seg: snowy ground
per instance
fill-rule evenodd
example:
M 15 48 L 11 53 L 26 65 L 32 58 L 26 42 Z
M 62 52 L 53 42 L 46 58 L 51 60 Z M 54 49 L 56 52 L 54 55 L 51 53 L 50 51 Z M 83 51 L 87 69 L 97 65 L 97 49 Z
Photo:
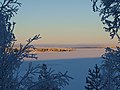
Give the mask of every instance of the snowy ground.
M 94 48 L 90 49 L 86 48 L 87 49 L 78 49 L 74 51 L 68 52 L 52 52 L 38 53 L 38 60 L 26 60 L 24 64 L 23 63 L 22 71 L 24 71 L 27 67 L 29 62 L 33 62 L 33 65 L 42 64 L 47 64 L 47 66 L 52 68 L 56 70 L 56 72 L 60 72 L 58 71 L 65 73 L 63 72 L 68 71 L 68 73 L 71 77 L 75 78 L 69 82 L 71 83 L 62 90 L 86 90 L 84 89 L 86 77 L 89 69 L 90 67 L 92 70 L 96 63 L 97 65 L 101 64 L 102 60 L 103 59 L 99 58 L 104 52 L 104 49 L 98 48 Z
M 23 72 L 25 69 L 25 67 L 26 69 L 29 62 L 33 62 L 33 65 L 40 64 L 47 64 L 48 67 L 51 67 L 57 71 L 55 72 L 59 72 L 59 71 L 63 72 L 68 71 L 68 74 L 74 78 L 75 79 L 71 80 L 69 86 L 67 86 L 62 90 L 86 90 L 84 89 L 85 83 L 85 81 L 88 71 L 89 68 L 93 68 L 95 64 L 99 64 L 103 61 L 102 60 L 101 58 L 78 58 L 74 59 L 64 59 L 48 60 L 38 60 L 34 61 L 30 60 L 26 60 L 25 63 L 24 63 L 22 68 L 24 68 Z
M 104 52 L 105 51 L 104 48 L 86 48 L 82 49 L 77 49 L 73 51 L 68 52 L 70 51 L 64 52 L 43 52 L 37 53 L 38 55 L 38 60 L 50 60 L 59 59 L 63 59 L 78 58 L 90 58 L 97 57 L 101 57 L 101 56 Z

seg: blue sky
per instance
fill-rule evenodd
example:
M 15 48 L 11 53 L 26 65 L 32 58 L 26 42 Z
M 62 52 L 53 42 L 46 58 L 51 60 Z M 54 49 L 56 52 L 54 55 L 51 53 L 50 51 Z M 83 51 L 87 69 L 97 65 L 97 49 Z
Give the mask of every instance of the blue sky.
M 33 43 L 37 44 L 110 44 L 115 43 L 118 41 L 116 40 L 110 40 L 109 34 L 104 32 L 102 23 L 100 22 L 100 18 L 98 15 L 98 13 L 94 13 L 92 10 L 92 5 L 90 1 L 91 0 L 19 0 L 22 4 L 22 6 L 17 14 L 14 19 L 16 22 L 16 29 L 15 31 L 16 37 L 19 43 L 20 42 L 25 43 L 25 40 L 29 38 L 29 37 L 33 37 L 36 33 L 37 34 L 41 33 L 42 39 Z

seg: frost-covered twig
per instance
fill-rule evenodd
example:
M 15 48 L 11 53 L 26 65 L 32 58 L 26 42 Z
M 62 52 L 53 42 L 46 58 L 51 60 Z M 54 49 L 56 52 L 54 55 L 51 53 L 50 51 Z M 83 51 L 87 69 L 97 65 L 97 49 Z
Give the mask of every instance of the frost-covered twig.
M 52 68 L 48 69 L 46 65 L 47 64 L 43 64 L 40 69 L 40 73 L 38 73 L 39 77 L 38 76 L 38 81 L 35 82 L 35 84 L 34 82 L 32 86 L 28 87 L 28 89 L 26 90 L 39 90 L 37 89 L 44 90 L 61 90 L 61 88 L 65 88 L 63 87 L 69 84 L 69 80 L 72 79 L 73 79 L 73 78 L 67 75 L 67 72 L 63 73 L 60 72 L 58 73 L 53 72 L 56 71 L 51 69 Z
M 101 17 L 101 20 L 105 26 L 104 28 L 106 32 L 109 32 L 112 39 L 113 39 L 116 35 L 119 41 L 120 39 L 119 33 L 120 27 L 120 1 L 118 0 L 91 0 L 93 4 L 93 10 L 94 12 L 98 12 Z
M 86 79 L 86 83 L 87 85 L 85 87 L 86 90 L 103 90 L 103 86 L 104 86 L 102 82 L 102 78 L 100 69 L 97 65 L 97 63 L 94 68 L 94 70 L 89 69 L 88 75 Z
M 36 54 L 29 54 L 31 53 L 27 51 L 32 48 L 34 49 L 34 46 L 29 44 L 35 40 L 37 40 L 41 38 L 39 33 L 38 35 L 37 35 L 34 36 L 34 37 L 27 40 L 27 44 L 24 46 L 20 44 L 20 48 L 17 55 L 20 59 L 22 59 L 26 57 L 29 58 L 33 58 L 37 59 Z

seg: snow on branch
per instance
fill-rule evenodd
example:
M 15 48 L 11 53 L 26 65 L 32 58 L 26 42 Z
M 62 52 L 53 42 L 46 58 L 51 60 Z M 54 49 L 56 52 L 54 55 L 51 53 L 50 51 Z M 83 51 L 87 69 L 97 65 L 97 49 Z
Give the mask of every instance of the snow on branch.
M 111 39 L 113 39 L 116 35 L 119 41 L 120 39 L 119 33 L 120 27 L 120 1 L 118 0 L 91 0 L 93 4 L 93 10 L 94 12 L 98 12 L 101 17 L 101 20 L 105 26 L 104 28 L 106 32 L 109 32 L 110 34 Z
M 88 76 L 86 78 L 86 83 L 87 85 L 85 87 L 86 90 L 103 90 L 103 86 L 102 81 L 100 69 L 97 64 L 96 64 L 94 68 L 94 70 L 89 69 Z
M 73 79 L 73 78 L 67 75 L 67 72 L 63 73 L 60 72 L 58 73 L 53 72 L 56 71 L 50 68 L 48 69 L 46 65 L 47 64 L 43 64 L 41 67 L 41 68 L 38 69 L 40 70 L 39 73 L 37 71 L 38 75 L 38 78 L 36 82 L 34 83 L 32 83 L 34 84 L 27 88 L 29 89 L 26 90 L 39 90 L 37 89 L 44 90 L 61 90 L 61 88 L 65 88 L 63 87 L 69 84 L 69 80 L 72 79 Z
M 32 49 L 30 48 L 34 49 L 36 48 L 32 45 L 29 44 L 35 40 L 37 40 L 41 38 L 40 34 L 37 35 L 34 36 L 34 37 L 27 40 L 27 44 L 24 46 L 20 44 L 20 48 L 18 52 L 17 57 L 19 57 L 21 59 L 26 58 L 24 57 L 29 58 L 33 58 L 37 59 L 36 54 L 30 54 L 31 50 L 28 49 Z
M 7 17 L 6 20 L 10 20 L 12 16 L 13 18 L 14 14 L 17 14 L 18 9 L 19 11 L 19 6 L 21 6 L 21 3 L 18 2 L 18 0 L 5 0 L 2 2 L 0 2 L 1 6 L 0 7 L 0 12 L 3 14 L 5 14 L 3 15 Z
M 106 88 L 109 90 L 120 90 L 116 88 L 120 88 L 120 82 L 119 84 L 120 80 L 120 47 L 116 47 L 116 49 L 113 49 L 108 47 L 107 49 L 106 47 L 106 53 L 102 55 L 102 57 L 104 60 L 103 61 L 103 65 L 102 63 L 101 68 L 103 75 L 103 80 L 105 84 L 106 82 Z

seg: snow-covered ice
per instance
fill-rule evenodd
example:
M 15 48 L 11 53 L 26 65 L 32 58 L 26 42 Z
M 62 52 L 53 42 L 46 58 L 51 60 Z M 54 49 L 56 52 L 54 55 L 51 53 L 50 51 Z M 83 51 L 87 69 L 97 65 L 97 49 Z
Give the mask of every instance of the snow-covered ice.
M 86 90 L 84 89 L 85 83 L 85 82 L 88 71 L 89 68 L 94 69 L 92 68 L 96 65 L 94 64 L 99 64 L 97 65 L 101 64 L 102 60 L 102 58 L 74 58 L 72 59 L 64 59 L 48 60 L 28 60 L 24 61 L 23 65 L 22 66 L 23 70 L 22 68 L 22 71 L 26 70 L 24 69 L 28 67 L 27 66 L 29 62 L 33 62 L 33 65 L 42 64 L 40 65 L 44 64 L 48 64 L 47 65 L 49 69 L 50 67 L 54 69 L 55 69 L 56 72 L 60 72 L 58 71 L 63 72 L 68 71 L 69 76 L 72 76 L 74 79 L 70 81 L 68 86 L 67 86 L 62 90 Z

